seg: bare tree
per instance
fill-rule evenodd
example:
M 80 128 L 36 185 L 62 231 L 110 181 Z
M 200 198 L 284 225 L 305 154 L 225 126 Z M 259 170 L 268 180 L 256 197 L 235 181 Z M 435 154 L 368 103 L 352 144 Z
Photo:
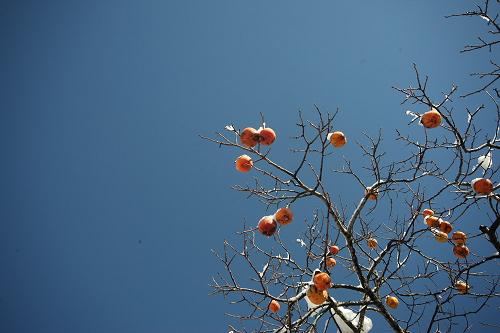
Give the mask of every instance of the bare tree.
M 315 121 L 305 120 L 302 112 L 298 115 L 296 147 L 291 150 L 299 157 L 294 167 L 285 167 L 273 159 L 264 138 L 258 131 L 252 134 L 255 145 L 242 142 L 243 131 L 230 124 L 214 137 L 202 137 L 222 147 L 232 147 L 247 155 L 246 168 L 257 174 L 252 185 L 235 185 L 234 189 L 256 198 L 264 204 L 267 211 L 287 207 L 288 216 L 303 200 L 314 199 L 317 207 L 306 221 L 303 237 L 294 240 L 284 236 L 286 224 L 276 213 L 268 218 L 270 230 L 244 226 L 239 234 L 243 242 L 238 246 L 225 241 L 223 251 L 214 251 L 225 270 L 213 278 L 213 293 L 225 295 L 239 313 L 229 315 L 240 320 L 242 327 L 229 327 L 234 332 L 325 332 L 337 329 L 342 332 L 368 332 L 373 324 L 372 318 L 383 318 L 388 328 L 396 332 L 469 331 L 471 318 L 491 304 L 498 306 L 498 262 L 500 247 L 497 232 L 500 222 L 498 186 L 492 185 L 499 169 L 492 161 L 493 152 L 500 148 L 500 123 L 499 94 L 496 84 L 500 74 L 498 65 L 491 59 L 491 71 L 471 74 L 488 81 L 472 92 L 460 92 L 456 85 L 437 95 L 427 88 L 430 77 L 422 75 L 414 63 L 415 83 L 407 88 L 393 88 L 403 96 L 402 104 L 408 105 L 409 126 L 421 125 L 418 139 L 401 129 L 396 131 L 396 139 L 403 148 L 395 158 L 384 151 L 381 131 L 376 137 L 364 136 L 358 145 L 367 164 L 355 166 L 346 158 L 341 168 L 333 170 L 328 166 L 330 156 L 337 146 L 334 124 L 340 113 L 325 113 L 315 106 Z M 487 1 L 473 10 L 448 17 L 472 17 L 484 20 L 487 31 L 475 44 L 466 45 L 462 52 L 487 51 L 493 55 L 499 41 L 498 2 Z M 359 198 L 354 204 L 345 202 L 341 194 L 327 187 L 334 175 L 352 178 L 359 187 Z M 315 280 L 324 271 L 333 278 L 326 298 Z M 467 96 L 481 96 L 482 102 L 471 110 L 466 106 Z M 261 244 L 262 232 L 273 237 L 274 248 Z M 439 249 L 427 247 L 429 237 L 443 243 Z M 335 270 L 351 272 L 343 281 L 337 281 Z M 487 117 L 490 128 L 476 126 L 480 117 Z M 486 325 L 498 325 L 499 321 L 492 318 Z M 245 321 L 251 321 L 252 329 L 246 329 Z M 275 232 L 273 224 L 282 224 Z M 276 303 L 282 307 L 277 313 Z M 440 134 L 430 136 L 429 131 Z

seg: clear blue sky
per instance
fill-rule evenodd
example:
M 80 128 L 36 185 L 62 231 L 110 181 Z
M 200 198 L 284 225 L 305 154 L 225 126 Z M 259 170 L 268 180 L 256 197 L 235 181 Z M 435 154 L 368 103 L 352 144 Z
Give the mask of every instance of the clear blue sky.
M 37 1 L 22 0 L 0 3 L 0 145 L 2 154 L 0 228 L 0 332 L 78 333 L 91 332 L 149 333 L 170 332 L 226 332 L 228 320 L 223 313 L 231 309 L 221 297 L 208 297 L 211 276 L 222 269 L 210 252 L 240 229 L 244 219 L 257 222 L 264 207 L 229 189 L 232 184 L 245 182 L 245 178 L 233 170 L 234 151 L 222 150 L 199 139 L 198 134 L 209 135 L 232 121 L 239 127 L 258 126 L 259 112 L 264 112 L 267 122 L 278 132 L 277 157 L 287 164 L 287 138 L 295 133 L 294 126 L 299 108 L 311 116 L 314 102 L 324 110 L 343 109 L 338 123 L 353 139 L 362 129 L 373 135 L 383 127 L 388 151 L 393 147 L 393 128 L 406 126 L 405 107 L 400 106 L 401 96 L 391 89 L 392 85 L 405 86 L 413 82 L 412 61 L 432 77 L 431 87 L 436 95 L 456 83 L 465 90 L 477 86 L 466 74 L 485 68 L 488 54 L 458 55 L 460 48 L 477 35 L 483 22 L 467 19 L 444 19 L 444 15 L 466 9 L 471 1 L 333 1 L 137 0 Z M 299 226 L 291 227 L 290 233 L 300 234 Z M 356 149 L 346 146 L 346 154 Z

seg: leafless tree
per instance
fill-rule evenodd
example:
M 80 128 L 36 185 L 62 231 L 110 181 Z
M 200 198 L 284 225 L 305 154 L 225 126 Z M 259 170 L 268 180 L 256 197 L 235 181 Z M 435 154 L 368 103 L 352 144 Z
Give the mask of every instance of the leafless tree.
M 298 157 L 295 167 L 286 167 L 274 160 L 270 148 L 260 144 L 250 148 L 240 142 L 241 131 L 233 125 L 226 126 L 226 132 L 203 138 L 222 147 L 231 147 L 251 156 L 255 175 L 252 185 L 235 185 L 234 189 L 257 199 L 264 204 L 263 212 L 286 206 L 293 211 L 303 200 L 314 199 L 317 208 L 308 214 L 302 238 L 295 240 L 285 236 L 286 226 L 282 225 L 272 236 L 274 246 L 270 248 L 260 240 L 267 239 L 253 226 L 244 226 L 239 234 L 242 242 L 238 246 L 225 241 L 223 251 L 214 251 L 225 270 L 213 278 L 213 293 L 225 295 L 234 306 L 237 314 L 228 315 L 237 318 L 242 327 L 229 326 L 232 332 L 325 332 L 329 331 L 354 332 L 369 331 L 371 318 L 383 318 L 384 328 L 375 328 L 375 332 L 391 330 L 398 332 L 465 332 L 471 330 L 471 318 L 489 306 L 498 306 L 498 262 L 500 247 L 497 232 L 500 222 L 498 186 L 483 194 L 474 190 L 473 178 L 495 180 L 499 169 L 491 159 L 495 151 L 500 148 L 500 111 L 498 103 L 500 96 L 496 85 L 500 74 L 498 65 L 492 58 L 490 71 L 471 74 L 487 82 L 480 81 L 478 89 L 462 93 L 454 83 L 443 93 L 436 94 L 428 89 L 429 76 L 422 75 L 414 63 L 415 82 L 409 87 L 394 89 L 402 95 L 409 119 L 408 129 L 418 128 L 420 134 L 417 138 L 410 130 L 399 129 L 395 132 L 401 148 L 397 159 L 384 152 L 381 132 L 375 137 L 364 135 L 359 146 L 367 165 L 354 165 L 346 158 L 340 168 L 332 170 L 328 165 L 334 151 L 329 136 L 335 129 L 335 120 L 341 113 L 324 113 L 317 106 L 313 112 L 315 121 L 307 121 L 301 112 L 298 116 L 298 133 L 293 151 Z M 499 40 L 498 2 L 486 1 L 474 10 L 448 16 L 482 19 L 487 29 L 486 36 L 478 36 L 478 43 L 466 45 L 462 52 L 490 52 L 493 56 Z M 331 274 L 333 280 L 327 301 L 315 306 L 306 301 L 308 291 L 314 283 L 312 279 L 319 271 Z M 359 198 L 353 203 L 345 202 L 341 193 L 329 187 L 331 177 L 351 177 L 358 186 Z M 466 246 L 470 253 L 454 255 L 455 245 L 460 242 L 450 237 L 459 229 L 467 235 Z M 441 123 L 436 129 L 421 126 L 427 111 L 438 113 Z M 422 214 L 423 209 L 432 209 L 437 222 L 431 227 L 425 223 Z M 466 104 L 472 94 L 483 100 L 471 110 Z M 385 300 L 388 295 L 400 301 L 397 310 L 392 309 Z M 282 306 L 276 314 L 268 308 L 272 299 Z M 344 280 L 336 280 L 336 269 L 350 273 Z M 500 321 L 493 318 L 476 325 L 496 326 Z M 435 238 L 445 243 L 429 247 L 429 238 Z M 478 119 L 488 119 L 488 129 L 478 125 Z M 379 244 L 374 248 L 369 247 L 367 241 L 375 238 Z M 338 254 L 331 253 L 330 247 L 335 244 L 341 249 Z M 337 266 L 329 265 L 328 258 L 335 258 Z M 454 229 L 450 232 L 443 221 L 448 221 Z

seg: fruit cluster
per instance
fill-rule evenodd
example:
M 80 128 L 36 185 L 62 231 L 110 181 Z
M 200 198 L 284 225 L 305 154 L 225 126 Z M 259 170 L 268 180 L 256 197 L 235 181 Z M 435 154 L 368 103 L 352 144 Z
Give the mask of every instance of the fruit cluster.
M 309 286 L 309 287 L 306 293 L 306 296 L 311 303 L 315 305 L 319 305 L 324 303 L 328 298 L 328 290 L 332 285 L 331 277 L 328 273 L 316 271 L 313 276 L 313 285 Z
M 340 250 L 340 248 L 336 245 L 332 245 L 329 249 L 329 253 L 328 253 L 330 256 L 326 258 L 326 259 L 325 263 L 328 268 L 332 268 L 336 266 L 337 262 L 336 261 L 332 256 L 334 256 L 338 254 Z
M 434 234 L 435 238 L 438 242 L 448 242 L 449 238 L 448 235 L 453 229 L 451 224 L 434 215 L 434 212 L 430 209 L 425 209 L 422 214 L 424 215 L 424 221 Z M 469 249 L 466 245 L 467 235 L 461 231 L 457 231 L 453 233 L 451 240 L 454 243 L 453 252 L 456 257 L 460 259 L 465 259 L 470 253 Z M 471 181 L 472 190 L 477 194 L 482 195 L 490 195 L 493 191 L 494 187 L 492 181 L 486 178 L 476 178 Z M 435 128 L 440 126 L 442 119 L 441 115 L 434 107 L 430 110 L 422 115 L 420 121 L 423 126 L 427 128 Z M 460 280 L 455 283 L 455 287 L 459 292 L 463 294 L 467 293 L 470 287 L 466 282 Z
M 276 140 L 276 135 L 275 131 L 271 128 L 262 128 L 258 130 L 251 127 L 247 127 L 242 131 L 240 135 L 240 139 L 241 143 L 247 147 L 253 147 L 260 143 L 260 144 L 265 145 L 270 145 Z
M 278 224 L 282 225 L 286 225 L 292 222 L 293 218 L 293 213 L 290 208 L 286 207 L 282 207 L 277 210 L 274 215 L 265 216 L 261 218 L 258 224 L 258 229 L 261 234 L 268 236 L 272 236 L 277 229 Z
M 449 241 L 449 234 L 453 229 L 452 224 L 435 215 L 433 210 L 429 209 L 425 209 L 422 213 L 424 217 L 424 223 L 428 226 L 438 242 L 445 243 Z M 468 256 L 470 252 L 468 248 L 465 244 L 467 237 L 465 233 L 461 231 L 457 231 L 453 233 L 451 240 L 454 244 L 453 253 L 457 258 L 464 259 Z

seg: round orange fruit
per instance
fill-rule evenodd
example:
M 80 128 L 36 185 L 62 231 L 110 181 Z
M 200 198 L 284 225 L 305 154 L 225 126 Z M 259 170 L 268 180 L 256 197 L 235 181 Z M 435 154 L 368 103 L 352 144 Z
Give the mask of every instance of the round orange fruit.
M 264 235 L 268 236 L 272 236 L 275 232 L 277 228 L 277 224 L 273 217 L 274 216 L 265 216 L 260 219 L 260 220 L 258 224 L 258 230 Z
M 343 132 L 339 131 L 334 131 L 336 132 L 331 133 L 330 138 L 330 142 L 335 148 L 339 148 L 345 145 L 347 141 L 346 138 L 346 137 Z
M 240 140 L 242 144 L 248 147 L 252 147 L 256 146 L 259 142 L 260 141 L 260 137 L 259 133 L 256 129 L 251 127 L 246 127 L 240 134 Z
M 422 125 L 426 128 L 430 128 L 428 129 L 439 127 L 441 123 L 442 119 L 442 118 L 441 114 L 435 109 L 433 108 L 429 111 L 424 113 L 421 117 L 420 121 Z
M 467 283 L 461 280 L 460 280 L 455 283 L 455 287 L 460 293 L 465 294 L 469 291 L 470 287 Z
M 399 301 L 396 297 L 392 296 L 387 296 L 386 299 L 386 303 L 389 307 L 394 309 L 398 307 L 399 303 Z
M 259 140 L 262 145 L 270 145 L 275 141 L 276 137 L 275 131 L 273 129 L 269 128 L 264 128 L 259 131 L 260 138 L 259 139 Z
M 275 218 L 278 223 L 282 225 L 286 225 L 292 222 L 293 218 L 293 213 L 290 208 L 286 207 L 281 207 L 283 208 L 278 209 L 275 214 Z
M 320 291 L 326 290 L 331 287 L 331 280 L 330 276 L 326 273 L 325 272 L 321 272 L 314 275 L 313 282 L 314 282 L 314 286 Z
M 336 245 L 332 245 L 334 246 L 330 246 L 329 253 L 330 251 L 330 254 L 334 255 L 338 254 L 340 250 L 338 246 Z
M 306 297 L 308 298 L 310 302 L 316 305 L 319 305 L 324 303 L 328 298 L 328 294 L 327 290 L 319 290 L 313 285 L 311 286 L 310 286 L 306 293 Z
M 235 169 L 241 172 L 247 172 L 251 170 L 253 166 L 253 162 L 250 156 L 246 155 L 242 155 L 238 157 L 235 162 Z
M 448 234 L 444 232 L 436 230 L 437 231 L 434 231 L 435 238 L 438 242 L 443 243 L 447 242 L 448 240 Z
M 493 184 L 491 180 L 490 179 L 482 178 L 477 178 L 473 180 L 472 180 L 471 184 L 473 189 L 477 194 L 486 195 L 490 194 L 493 190 Z
M 458 245 L 462 245 L 466 243 L 467 237 L 467 235 L 463 232 L 459 231 L 456 231 L 452 236 L 452 240 L 454 244 Z
M 457 258 L 464 259 L 468 256 L 470 252 L 467 246 L 463 245 L 456 245 L 455 247 L 454 245 L 453 252 L 454 254 Z
M 446 221 L 442 221 L 439 223 L 439 227 L 440 231 L 445 232 L 443 233 L 449 234 L 453 229 L 453 228 L 450 222 Z
M 376 239 L 372 238 L 371 238 L 367 240 L 367 244 L 370 249 L 374 249 L 377 248 L 378 244 L 378 241 Z
M 438 228 L 440 224 L 441 220 L 442 221 L 439 217 L 435 216 L 426 216 L 424 219 L 424 220 L 428 227 L 434 228 Z
M 335 266 L 336 264 L 336 260 L 333 258 L 328 258 L 327 257 L 326 262 L 327 267 L 331 268 Z
M 432 216 L 434 215 L 434 211 L 430 209 L 425 209 L 422 211 L 422 215 L 425 217 L 428 216 Z
M 270 311 L 274 313 L 278 312 L 280 309 L 280 305 L 276 300 L 272 300 L 269 304 L 269 306 L 268 306 Z

